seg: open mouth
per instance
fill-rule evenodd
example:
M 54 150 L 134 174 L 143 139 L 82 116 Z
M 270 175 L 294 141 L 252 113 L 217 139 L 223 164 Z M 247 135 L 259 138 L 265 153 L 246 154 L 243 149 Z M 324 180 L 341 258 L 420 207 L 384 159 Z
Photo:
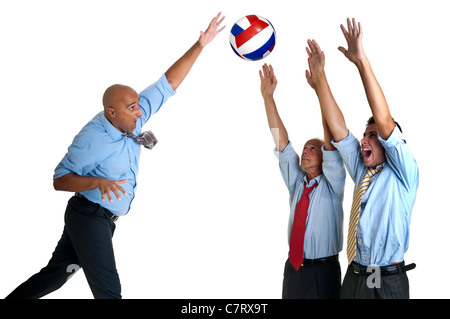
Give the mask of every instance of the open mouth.
M 371 156 L 372 152 L 371 150 L 367 148 L 363 148 L 362 151 L 362 155 L 364 159 L 366 159 Z

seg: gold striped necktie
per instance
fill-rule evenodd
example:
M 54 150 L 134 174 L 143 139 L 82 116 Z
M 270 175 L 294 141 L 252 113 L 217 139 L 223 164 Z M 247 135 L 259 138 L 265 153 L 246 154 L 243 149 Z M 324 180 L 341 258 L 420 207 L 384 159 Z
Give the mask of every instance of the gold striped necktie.
M 383 169 L 383 166 L 381 166 L 377 169 L 369 168 L 363 178 L 355 192 L 353 197 L 353 201 L 350 215 L 350 219 L 348 231 L 347 246 L 347 255 L 349 264 L 352 262 L 356 255 L 356 231 L 359 219 L 361 204 L 361 200 L 367 189 L 368 188 L 373 177 Z

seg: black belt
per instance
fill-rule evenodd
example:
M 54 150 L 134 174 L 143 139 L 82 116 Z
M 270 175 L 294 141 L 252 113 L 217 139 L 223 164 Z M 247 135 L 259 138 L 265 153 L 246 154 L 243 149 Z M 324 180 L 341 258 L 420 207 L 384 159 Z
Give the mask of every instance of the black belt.
M 116 222 L 119 218 L 120 217 L 110 212 L 109 210 L 105 209 L 106 212 L 109 218 L 114 222 Z M 76 192 L 75 195 L 77 197 L 82 198 L 86 200 L 89 200 L 86 197 L 78 192 Z
M 333 255 L 333 256 L 321 258 L 315 259 L 304 259 L 302 265 L 316 265 L 328 263 L 337 262 L 339 261 L 338 256 L 339 255 Z
M 394 264 L 390 265 L 384 266 L 379 267 L 381 276 L 386 276 L 398 274 L 414 269 L 417 265 L 414 263 L 405 266 L 404 260 L 403 262 Z M 350 265 L 350 267 L 352 267 L 355 274 L 364 275 L 370 275 L 374 272 L 370 270 L 372 270 L 378 266 L 372 266 L 372 268 L 367 271 L 368 266 L 364 266 L 360 264 L 353 261 Z

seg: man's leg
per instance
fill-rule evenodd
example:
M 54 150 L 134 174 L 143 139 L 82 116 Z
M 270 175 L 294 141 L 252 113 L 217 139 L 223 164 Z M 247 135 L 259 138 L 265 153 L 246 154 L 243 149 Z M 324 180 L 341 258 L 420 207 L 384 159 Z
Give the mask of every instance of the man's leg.
M 69 201 L 70 210 L 66 214 L 66 227 L 81 266 L 85 274 L 92 292 L 96 299 L 121 299 L 121 288 L 120 281 L 116 267 L 112 239 L 115 228 L 115 224 L 106 214 L 106 210 L 99 205 L 82 198 L 76 197 L 72 197 Z
M 40 298 L 60 288 L 67 280 L 73 272 L 73 270 L 77 269 L 78 261 L 73 247 L 67 233 L 66 228 L 65 227 L 63 233 L 47 266 L 41 269 L 41 270 L 19 286 L 4 299 L 35 299 Z

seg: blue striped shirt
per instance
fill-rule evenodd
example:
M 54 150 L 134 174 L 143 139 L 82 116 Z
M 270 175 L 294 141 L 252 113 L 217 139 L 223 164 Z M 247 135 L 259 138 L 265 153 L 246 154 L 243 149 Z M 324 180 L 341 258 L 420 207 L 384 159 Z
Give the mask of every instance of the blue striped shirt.
M 127 179 L 126 183 L 120 185 L 126 190 L 127 196 L 120 193 L 121 201 L 117 200 L 112 192 L 113 203 L 109 202 L 107 195 L 102 202 L 99 189 L 88 190 L 82 193 L 87 199 L 102 206 L 118 216 L 125 215 L 129 210 L 135 195 L 139 165 L 139 159 L 142 145 L 137 144 L 133 139 L 124 137 L 121 132 L 112 125 L 106 118 L 102 110 L 92 120 L 87 123 L 75 137 L 67 152 L 55 170 L 53 178 L 55 179 L 70 173 L 74 173 L 81 176 L 90 176 L 101 177 L 111 180 L 120 180 Z M 175 92 L 169 84 L 164 73 L 159 80 L 142 91 L 139 95 L 139 106 L 143 114 L 137 122 L 133 134 L 139 135 L 143 126 L 152 115 L 156 113 L 169 97 L 173 96 Z
M 306 186 L 310 187 L 317 181 L 318 185 L 313 189 L 309 195 L 310 200 L 307 217 L 304 244 L 304 258 L 311 259 L 321 258 L 336 255 L 342 250 L 343 240 L 343 211 L 342 206 L 346 173 L 344 167 L 342 159 L 338 151 L 326 151 L 322 146 L 323 158 L 322 169 L 324 173 L 311 180 Z M 290 212 L 288 226 L 288 244 L 289 242 L 297 204 L 301 197 L 307 177 L 305 172 L 301 169 L 299 162 L 299 157 L 290 142 L 282 152 L 274 151 L 279 160 L 279 165 L 282 176 L 290 194 L 289 198 Z
M 382 171 L 375 175 L 370 185 L 361 200 L 361 208 L 359 222 L 357 228 L 357 251 L 355 261 L 366 266 L 383 266 L 404 260 L 404 253 L 408 250 L 410 220 L 413 207 L 416 197 L 419 179 L 419 173 L 417 164 L 399 129 L 395 127 L 390 137 L 384 141 L 379 135 L 378 137 L 386 152 L 386 162 L 382 164 L 384 166 Z M 348 172 L 355 183 L 355 191 L 367 170 L 364 164 L 359 141 L 349 131 L 349 136 L 340 142 L 332 142 L 340 152 Z

